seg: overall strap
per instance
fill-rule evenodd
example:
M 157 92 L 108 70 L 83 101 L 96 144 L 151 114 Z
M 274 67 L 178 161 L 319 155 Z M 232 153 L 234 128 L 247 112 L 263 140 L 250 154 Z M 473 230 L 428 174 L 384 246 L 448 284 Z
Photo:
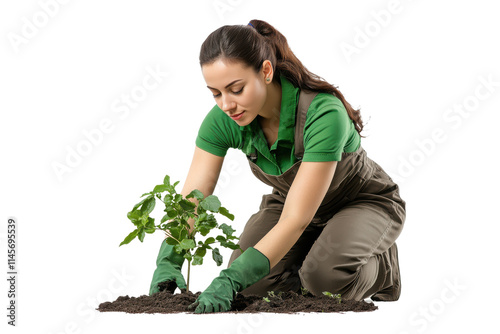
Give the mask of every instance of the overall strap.
M 314 98 L 318 93 L 313 91 L 300 90 L 299 99 L 296 113 L 295 122 L 295 136 L 294 134 L 295 148 L 294 154 L 298 161 L 302 159 L 304 151 L 304 129 L 306 118 L 307 112 L 311 103 Z

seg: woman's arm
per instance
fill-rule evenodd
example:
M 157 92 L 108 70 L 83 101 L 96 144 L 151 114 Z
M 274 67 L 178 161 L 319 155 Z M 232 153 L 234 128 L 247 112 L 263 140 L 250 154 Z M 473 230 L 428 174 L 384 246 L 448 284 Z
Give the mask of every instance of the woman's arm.
M 298 239 L 317 211 L 331 183 L 338 162 L 302 162 L 298 172 L 286 198 L 284 208 L 277 225 L 272 229 L 258 242 L 256 246 L 247 248 L 228 268 L 223 270 L 188 309 L 195 309 L 195 313 L 204 313 L 224 311 L 228 311 L 236 293 L 257 282 L 270 273 L 270 269 L 278 263 Z
M 269 259 L 271 269 L 277 264 L 291 248 L 296 242 L 314 216 L 324 198 L 333 178 L 337 165 L 337 161 L 331 161 L 327 162 L 302 162 L 300 167 L 287 195 L 282 213 L 278 222 L 254 247 Z

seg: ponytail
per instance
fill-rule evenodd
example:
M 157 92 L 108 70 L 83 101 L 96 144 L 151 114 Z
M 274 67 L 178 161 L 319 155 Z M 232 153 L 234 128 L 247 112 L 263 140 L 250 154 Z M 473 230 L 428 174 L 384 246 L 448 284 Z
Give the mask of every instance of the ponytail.
M 244 26 L 240 25 L 224 26 L 211 33 L 202 45 L 200 52 L 200 65 L 209 64 L 221 58 L 242 61 L 255 69 L 256 73 L 260 71 L 264 60 L 269 60 L 272 64 L 275 77 L 282 75 L 294 85 L 302 90 L 308 90 L 332 94 L 341 100 L 355 126 L 356 131 L 361 135 L 363 125 L 359 109 L 355 110 L 345 99 L 341 92 L 334 86 L 315 74 L 310 72 L 292 52 L 284 35 L 265 21 L 257 20 L 251 20 L 249 25 Z

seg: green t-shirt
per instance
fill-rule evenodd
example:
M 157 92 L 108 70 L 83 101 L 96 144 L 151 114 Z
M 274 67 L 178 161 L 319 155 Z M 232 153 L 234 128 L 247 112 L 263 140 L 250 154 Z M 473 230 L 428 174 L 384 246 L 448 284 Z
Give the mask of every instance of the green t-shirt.
M 247 155 L 255 153 L 257 158 L 254 162 L 266 173 L 272 175 L 281 175 L 297 161 L 294 155 L 295 116 L 300 90 L 283 76 L 281 76 L 282 97 L 278 135 L 276 142 L 269 148 L 263 132 L 256 117 L 251 123 L 245 126 L 240 126 L 215 105 L 206 116 L 201 125 L 195 142 L 196 146 L 208 152 L 218 156 L 225 156 L 229 148 L 239 149 Z M 319 93 L 312 102 L 307 113 L 304 131 L 304 153 L 302 161 L 340 161 L 342 152 L 354 152 L 359 148 L 361 139 L 354 125 L 340 99 L 331 94 Z

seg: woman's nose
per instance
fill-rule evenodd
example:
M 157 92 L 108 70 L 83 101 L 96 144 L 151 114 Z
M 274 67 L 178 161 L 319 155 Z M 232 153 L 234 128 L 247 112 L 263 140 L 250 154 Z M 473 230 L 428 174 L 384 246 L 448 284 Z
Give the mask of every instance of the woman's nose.
M 223 94 L 222 99 L 222 107 L 221 109 L 226 112 L 234 110 L 236 106 L 236 104 L 231 98 L 226 95 L 224 96 Z

